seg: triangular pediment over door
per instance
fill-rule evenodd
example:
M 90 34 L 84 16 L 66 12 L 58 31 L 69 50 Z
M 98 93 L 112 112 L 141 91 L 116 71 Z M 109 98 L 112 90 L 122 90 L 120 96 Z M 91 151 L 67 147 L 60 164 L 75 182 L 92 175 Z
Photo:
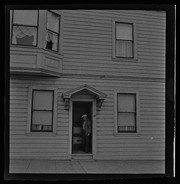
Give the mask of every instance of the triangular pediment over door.
M 103 102 L 107 96 L 107 95 L 100 91 L 86 84 L 83 85 L 78 87 L 70 90 L 62 94 L 62 98 L 64 99 L 65 105 L 66 110 L 69 110 L 69 103 L 70 99 L 75 98 L 92 98 L 96 99 L 97 109 L 98 110 L 100 110 L 101 107 Z

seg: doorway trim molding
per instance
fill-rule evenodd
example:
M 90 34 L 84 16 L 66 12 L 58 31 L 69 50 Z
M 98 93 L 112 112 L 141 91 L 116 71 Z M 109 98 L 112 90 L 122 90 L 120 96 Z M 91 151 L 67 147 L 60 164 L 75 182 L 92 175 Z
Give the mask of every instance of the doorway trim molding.
M 74 98 L 70 99 L 69 110 L 69 133 L 68 150 L 68 159 L 71 160 L 72 156 L 72 128 L 73 112 L 73 102 L 92 102 L 92 154 L 94 161 L 96 158 L 96 100 L 92 98 L 93 99 L 85 99 L 87 98 L 83 99 L 77 98 L 72 99 Z
M 89 92 L 93 97 L 94 95 L 94 99 L 96 99 L 96 107 L 98 111 L 99 111 L 102 105 L 102 104 L 107 96 L 107 95 L 100 91 L 86 84 L 83 85 L 78 87 L 70 90 L 62 94 L 62 97 L 64 101 L 65 109 L 68 110 L 69 110 L 70 106 L 70 99 L 73 97 L 71 96 L 81 91 L 85 90 Z

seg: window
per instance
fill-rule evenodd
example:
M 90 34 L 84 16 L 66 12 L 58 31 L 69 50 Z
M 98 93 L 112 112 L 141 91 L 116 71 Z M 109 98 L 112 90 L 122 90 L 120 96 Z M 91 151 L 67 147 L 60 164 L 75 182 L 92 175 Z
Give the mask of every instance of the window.
M 124 58 L 133 58 L 133 24 L 131 23 L 122 23 L 116 22 L 115 25 L 115 57 Z
M 117 132 L 136 132 L 136 94 L 118 93 L 117 96 Z
M 45 48 L 50 50 L 57 51 L 58 51 L 58 50 L 59 44 L 58 46 L 59 40 L 59 34 L 60 30 L 59 32 L 60 26 L 60 16 L 58 14 L 48 11 L 47 10 L 46 23 L 46 43 Z
M 37 40 L 38 16 L 38 10 L 14 10 L 13 13 L 13 17 L 12 34 L 12 44 L 25 45 L 37 46 Z
M 52 90 L 41 90 L 33 89 L 32 92 L 32 97 L 31 122 L 31 132 L 52 132 L 53 130 L 53 118 L 54 104 L 53 106 L 54 100 L 54 91 Z

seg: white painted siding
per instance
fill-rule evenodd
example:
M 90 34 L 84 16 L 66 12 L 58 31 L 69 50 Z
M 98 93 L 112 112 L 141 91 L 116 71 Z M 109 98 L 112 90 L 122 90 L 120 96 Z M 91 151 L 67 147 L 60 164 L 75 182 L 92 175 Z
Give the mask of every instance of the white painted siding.
M 71 10 L 64 11 L 64 22 L 63 35 L 64 39 L 63 46 L 64 47 L 63 51 L 64 55 L 63 70 L 64 73 L 74 73 L 103 75 L 126 76 L 151 77 L 160 77 L 164 78 L 165 74 L 165 13 L 161 12 L 141 11 L 110 11 L 104 10 L 100 11 L 94 10 Z M 134 62 L 125 62 L 112 61 L 112 19 L 119 19 L 135 21 L 136 25 L 135 35 L 137 44 L 137 57 L 138 61 Z
M 69 137 L 69 113 L 65 108 L 61 95 L 65 92 L 76 87 L 86 84 L 95 88 L 108 95 L 101 108 L 101 111 L 97 111 L 96 118 L 96 159 L 143 160 L 165 160 L 165 85 L 164 81 L 165 75 L 165 24 L 166 18 L 164 12 L 149 11 L 107 10 L 63 10 L 63 51 L 62 76 L 58 78 L 43 77 L 33 76 L 29 77 L 25 76 L 12 76 L 10 84 L 10 156 L 16 158 L 31 158 L 68 159 Z M 57 106 L 56 133 L 53 135 L 31 135 L 26 133 L 28 109 L 28 87 L 32 85 L 40 85 L 58 88 L 57 101 Z M 114 135 L 114 90 L 123 90 L 134 90 L 139 91 L 139 113 L 140 133 L 137 135 L 122 135 L 118 136 Z M 112 60 L 112 19 L 134 20 L 136 24 L 137 61 L 129 62 L 125 61 L 121 62 Z
M 12 79 L 11 84 L 11 108 L 10 112 L 11 116 L 11 140 L 10 138 L 11 147 L 10 151 L 12 156 L 16 156 L 42 158 L 48 158 L 55 159 L 53 158 L 65 159 L 67 158 L 68 150 L 68 136 L 69 120 L 68 111 L 66 111 L 61 96 L 62 93 L 70 89 L 72 89 L 85 83 L 107 94 L 108 95 L 102 106 L 101 111 L 97 111 L 96 120 L 96 130 L 97 128 L 96 136 L 97 138 L 96 143 L 97 159 L 164 159 L 165 143 L 165 95 L 164 97 L 165 87 L 164 83 L 154 82 L 138 82 L 115 80 L 75 78 L 64 78 L 58 79 L 49 79 L 45 78 L 33 79 Z M 57 135 L 45 137 L 46 136 L 30 136 L 26 135 L 27 100 L 27 86 L 31 84 L 36 85 L 54 86 L 58 87 L 58 94 L 57 109 L 58 113 L 57 118 Z M 114 90 L 131 89 L 138 89 L 140 98 L 139 106 L 140 110 L 140 134 L 132 136 L 129 135 L 115 136 L 113 132 L 114 124 Z M 17 100 L 16 108 L 12 108 Z

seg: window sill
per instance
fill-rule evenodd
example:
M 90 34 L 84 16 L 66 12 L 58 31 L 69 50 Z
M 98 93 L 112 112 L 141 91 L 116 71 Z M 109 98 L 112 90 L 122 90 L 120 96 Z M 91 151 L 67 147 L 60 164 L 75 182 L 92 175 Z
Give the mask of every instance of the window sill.
M 50 132 L 30 132 L 26 133 L 26 136 L 39 137 L 55 137 L 58 135 L 56 133 Z
M 118 132 L 114 133 L 114 136 L 117 137 L 139 137 L 142 135 L 139 133 L 128 133 L 130 132 L 126 133 L 116 133 Z
M 112 58 L 113 61 L 118 62 L 138 62 L 138 59 L 134 58 Z

